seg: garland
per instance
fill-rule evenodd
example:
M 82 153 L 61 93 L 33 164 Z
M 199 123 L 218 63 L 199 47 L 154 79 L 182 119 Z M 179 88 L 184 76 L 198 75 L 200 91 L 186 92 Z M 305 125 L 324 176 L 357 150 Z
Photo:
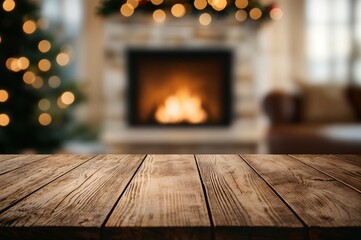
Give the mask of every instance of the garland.
M 225 17 L 233 14 L 239 22 L 248 21 L 261 22 L 267 20 L 280 18 L 282 13 L 275 3 L 271 1 L 249 0 L 103 0 L 98 9 L 98 14 L 105 17 L 116 14 L 122 15 L 124 18 L 128 18 L 139 12 L 152 13 L 160 9 L 169 15 L 174 15 L 171 17 L 179 18 L 186 14 L 198 16 L 204 13 L 207 13 L 216 17 Z M 173 8 L 176 5 L 181 5 L 180 10 L 184 9 L 184 13 L 178 11 L 178 15 L 173 13 Z

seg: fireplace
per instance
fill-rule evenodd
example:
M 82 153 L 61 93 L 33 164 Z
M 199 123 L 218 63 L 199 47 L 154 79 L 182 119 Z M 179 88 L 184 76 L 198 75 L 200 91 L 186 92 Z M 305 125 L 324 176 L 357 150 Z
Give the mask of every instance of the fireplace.
M 222 49 L 127 49 L 127 57 L 129 86 L 128 99 L 128 122 L 130 126 L 226 126 L 230 124 L 231 116 L 231 86 L 232 64 L 232 55 L 230 50 Z

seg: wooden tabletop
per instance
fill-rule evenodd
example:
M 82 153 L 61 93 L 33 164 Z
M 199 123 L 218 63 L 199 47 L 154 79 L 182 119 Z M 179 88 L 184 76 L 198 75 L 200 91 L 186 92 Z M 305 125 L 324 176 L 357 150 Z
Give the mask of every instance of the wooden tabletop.
M 312 240 L 321 239 L 327 240 L 338 239 L 361 239 L 361 156 L 351 155 L 0 155 L 0 239 L 62 239 L 143 239 L 147 240 L 196 239 L 202 240 L 235 239 L 263 240 L 270 239 L 308 239 Z

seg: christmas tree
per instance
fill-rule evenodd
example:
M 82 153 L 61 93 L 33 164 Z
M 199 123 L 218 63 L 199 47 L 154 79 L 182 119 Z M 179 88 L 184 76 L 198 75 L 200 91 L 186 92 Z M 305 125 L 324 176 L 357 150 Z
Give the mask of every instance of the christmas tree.
M 71 79 L 67 75 L 65 69 L 69 64 L 71 57 L 71 49 L 56 39 L 56 32 L 52 32 L 46 19 L 39 17 L 39 7 L 34 1 L 20 0 L 3 0 L 0 9 L 0 153 L 17 153 L 26 151 L 43 152 L 51 152 L 58 148 L 69 136 L 71 127 L 74 122 L 71 118 L 71 110 L 78 97 Z

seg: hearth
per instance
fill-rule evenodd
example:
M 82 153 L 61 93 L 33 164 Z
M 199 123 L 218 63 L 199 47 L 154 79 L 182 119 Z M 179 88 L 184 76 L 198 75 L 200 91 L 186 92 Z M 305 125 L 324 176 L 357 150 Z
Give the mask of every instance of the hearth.
M 145 126 L 226 126 L 230 124 L 231 118 L 231 90 L 232 54 L 230 50 L 224 49 L 127 49 L 127 56 L 129 88 L 128 95 L 128 121 L 129 125 L 134 127 Z

